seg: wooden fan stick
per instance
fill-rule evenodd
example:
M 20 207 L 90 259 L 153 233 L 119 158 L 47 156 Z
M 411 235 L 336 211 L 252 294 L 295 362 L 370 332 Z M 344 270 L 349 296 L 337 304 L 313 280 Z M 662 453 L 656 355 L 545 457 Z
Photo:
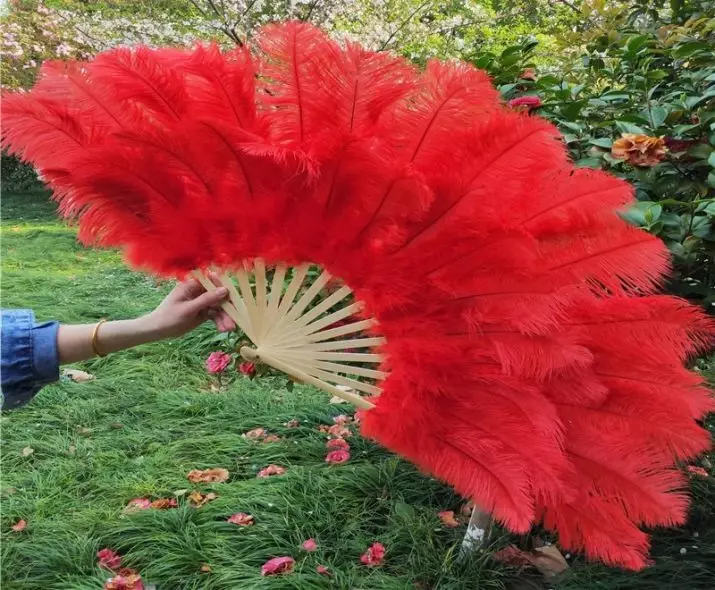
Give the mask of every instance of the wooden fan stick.
M 295 297 L 303 283 L 309 269 L 309 265 L 305 264 L 296 269 L 285 293 L 276 311 L 275 318 L 270 326 L 269 326 L 265 335 L 264 341 L 269 341 L 277 329 L 281 324 L 283 319 L 290 309 L 294 301 Z
M 360 409 L 369 409 L 375 407 L 372 403 L 355 394 L 344 391 L 302 371 L 292 365 L 272 356 L 267 353 L 258 354 L 257 351 L 248 347 L 242 347 L 240 351 L 244 358 L 253 362 L 259 361 L 285 373 L 298 380 L 312 385 L 332 395 L 337 396 L 352 404 Z
M 251 334 L 252 332 L 250 325 L 247 319 L 240 313 L 235 305 L 228 301 L 221 302 L 221 307 L 242 330 L 247 334 Z M 194 271 L 193 275 L 207 291 L 211 292 L 217 289 L 216 285 L 204 274 L 199 271 Z

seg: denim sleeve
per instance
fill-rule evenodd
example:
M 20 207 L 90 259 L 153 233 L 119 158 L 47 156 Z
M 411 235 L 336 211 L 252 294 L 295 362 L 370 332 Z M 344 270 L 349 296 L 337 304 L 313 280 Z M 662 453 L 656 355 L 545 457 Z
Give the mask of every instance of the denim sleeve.
M 25 404 L 45 385 L 59 379 L 59 358 L 57 344 L 58 321 L 36 324 L 32 310 L 2 310 L 0 362 L 1 373 L 0 377 L 3 397 L 2 410 L 15 408 Z

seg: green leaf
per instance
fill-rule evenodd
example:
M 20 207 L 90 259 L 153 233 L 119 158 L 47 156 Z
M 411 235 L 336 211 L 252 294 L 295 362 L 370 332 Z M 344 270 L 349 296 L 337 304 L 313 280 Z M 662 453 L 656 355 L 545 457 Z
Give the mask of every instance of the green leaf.
M 616 121 L 616 126 L 622 133 L 645 134 L 645 131 L 640 127 L 636 125 L 627 122 L 621 121 Z
M 711 51 L 712 47 L 708 43 L 700 41 L 691 41 L 677 47 L 673 53 L 676 58 L 681 59 L 688 57 L 699 51 Z
M 652 120 L 652 126 L 654 130 L 658 129 L 664 122 L 668 116 L 668 112 L 665 108 L 660 106 L 656 106 L 651 108 L 650 112 L 650 116 Z
M 601 168 L 601 160 L 598 158 L 586 157 L 588 158 L 583 158 L 576 161 L 575 164 L 576 166 L 581 168 L 585 168 L 585 167 L 598 169 Z
M 715 150 L 710 153 L 710 154 L 707 161 L 710 166 L 710 167 L 715 168 Z
M 502 96 L 505 97 L 513 90 L 517 87 L 517 83 L 513 83 L 511 84 L 506 84 L 499 87 L 499 91 Z
M 709 161 L 710 156 L 715 148 L 707 144 L 699 143 L 689 149 L 688 152 L 689 155 L 695 158 Z
M 396 502 L 394 507 L 394 511 L 395 515 L 400 517 L 406 520 L 411 520 L 415 518 L 416 512 L 414 508 L 410 505 L 404 502 Z
M 609 102 L 619 100 L 626 100 L 630 99 L 630 95 L 628 92 L 620 91 L 610 91 L 598 97 L 601 100 Z
M 629 39 L 626 45 L 626 49 L 629 54 L 634 54 L 645 45 L 649 42 L 649 37 L 645 35 L 637 35 Z
M 613 140 L 609 138 L 593 138 L 589 140 L 590 144 L 607 149 L 610 149 L 612 146 Z
M 711 172 L 708 175 L 707 179 L 707 183 L 711 188 L 715 188 L 715 173 Z

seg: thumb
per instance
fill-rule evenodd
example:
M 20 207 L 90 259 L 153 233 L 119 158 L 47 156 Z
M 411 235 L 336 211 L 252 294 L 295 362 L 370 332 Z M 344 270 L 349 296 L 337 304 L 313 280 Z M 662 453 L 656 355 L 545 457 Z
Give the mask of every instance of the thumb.
M 221 302 L 228 296 L 228 290 L 224 287 L 220 287 L 211 291 L 205 292 L 187 303 L 187 308 L 192 314 L 196 314 Z

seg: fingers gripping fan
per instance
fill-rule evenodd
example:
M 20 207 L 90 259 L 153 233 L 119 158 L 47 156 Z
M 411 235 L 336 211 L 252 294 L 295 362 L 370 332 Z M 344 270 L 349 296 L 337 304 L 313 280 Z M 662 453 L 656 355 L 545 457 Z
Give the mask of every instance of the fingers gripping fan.
M 186 50 L 114 49 L 88 62 L 48 62 L 32 92 L 3 96 L 3 146 L 32 163 L 53 190 L 64 215 L 78 216 L 82 241 L 123 248 L 131 265 L 165 276 L 195 275 L 211 290 L 206 271 L 216 269 L 232 295 L 226 308 L 253 343 L 243 353 L 365 408 L 362 432 L 446 481 L 517 533 L 539 520 L 559 534 L 562 545 L 609 563 L 635 569 L 644 567 L 649 540 L 638 526 L 676 525 L 686 518 L 686 483 L 677 464 L 708 449 L 710 436 L 695 422 L 713 407 L 701 380 L 681 366 L 688 356 L 712 343 L 712 323 L 684 301 L 654 293 L 668 267 L 666 249 L 657 239 L 624 223 L 615 213 L 632 199 L 630 186 L 601 172 L 572 167 L 556 129 L 541 119 L 505 110 L 485 74 L 465 64 L 431 61 L 423 71 L 392 55 L 336 44 L 311 26 L 291 23 L 264 28 L 251 52 L 243 48 L 223 53 L 213 46 Z

